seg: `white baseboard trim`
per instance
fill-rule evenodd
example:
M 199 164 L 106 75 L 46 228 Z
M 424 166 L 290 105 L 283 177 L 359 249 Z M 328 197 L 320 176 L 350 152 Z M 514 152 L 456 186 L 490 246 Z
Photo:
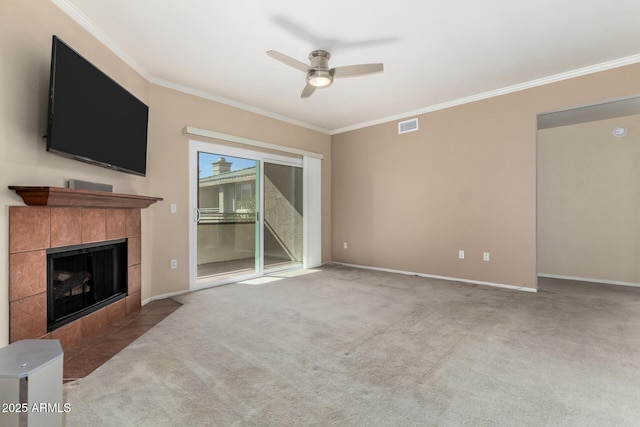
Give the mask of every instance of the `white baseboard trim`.
M 331 262 L 331 264 L 371 270 L 415 276 L 443 280 L 460 282 L 472 284 L 489 286 L 521 291 L 530 292 L 537 292 L 538 289 L 526 287 L 520 287 L 512 285 L 480 281 L 468 279 L 434 275 L 407 271 L 376 267 L 353 264 L 338 262 Z
M 188 293 L 188 289 L 183 291 L 179 291 L 153 296 L 142 301 L 141 305 L 143 306 L 153 301 L 158 300 L 164 299 Z
M 579 277 L 567 276 L 548 274 L 539 273 L 538 277 L 544 278 L 557 279 L 577 281 L 607 284 L 612 285 L 634 287 L 640 287 L 640 283 L 607 280 L 590 278 Z

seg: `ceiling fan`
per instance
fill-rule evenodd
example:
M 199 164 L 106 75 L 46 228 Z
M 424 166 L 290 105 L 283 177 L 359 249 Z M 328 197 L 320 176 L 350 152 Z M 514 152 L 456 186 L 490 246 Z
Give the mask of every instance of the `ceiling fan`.
M 326 88 L 332 84 L 334 78 L 351 77 L 359 76 L 381 72 L 383 71 L 383 63 L 363 64 L 344 66 L 333 68 L 329 68 L 328 63 L 330 56 L 329 52 L 322 50 L 315 50 L 309 54 L 310 65 L 308 65 L 291 57 L 274 50 L 268 50 L 267 55 L 290 66 L 306 73 L 306 85 L 301 94 L 301 98 L 308 98 L 318 88 Z

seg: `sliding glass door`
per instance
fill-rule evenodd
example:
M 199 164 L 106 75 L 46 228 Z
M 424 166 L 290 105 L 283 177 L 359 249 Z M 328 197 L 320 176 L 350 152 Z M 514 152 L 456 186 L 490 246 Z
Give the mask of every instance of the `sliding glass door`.
M 196 225 L 197 243 L 197 277 L 199 281 L 239 274 L 255 273 L 259 268 L 258 258 L 259 226 L 258 218 L 259 166 L 260 162 L 256 160 L 198 151 L 197 156 L 198 169 Z
M 264 247 L 264 269 L 284 268 L 303 264 L 303 171 L 301 167 L 264 162 L 264 219 L 263 223 Z
M 301 158 L 287 157 L 209 144 L 193 142 L 190 152 L 192 157 L 191 164 L 193 220 L 191 232 L 191 290 L 257 277 L 268 272 L 302 267 L 304 258 L 303 169 Z

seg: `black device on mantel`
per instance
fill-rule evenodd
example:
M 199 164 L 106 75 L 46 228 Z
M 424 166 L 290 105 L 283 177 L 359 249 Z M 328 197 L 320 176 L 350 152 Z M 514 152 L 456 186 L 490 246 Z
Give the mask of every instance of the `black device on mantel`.
M 47 143 L 47 150 L 56 154 L 108 168 L 137 175 L 146 176 L 146 162 L 148 115 L 148 106 L 138 99 L 64 43 L 59 37 L 53 35 L 49 100 Z

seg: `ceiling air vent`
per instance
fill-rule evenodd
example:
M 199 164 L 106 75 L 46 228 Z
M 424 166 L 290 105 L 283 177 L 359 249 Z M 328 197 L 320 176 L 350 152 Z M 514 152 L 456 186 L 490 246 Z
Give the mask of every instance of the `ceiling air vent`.
M 416 131 L 419 129 L 418 124 L 418 118 L 412 118 L 414 119 L 407 120 L 400 122 L 398 122 L 398 134 L 401 134 Z

